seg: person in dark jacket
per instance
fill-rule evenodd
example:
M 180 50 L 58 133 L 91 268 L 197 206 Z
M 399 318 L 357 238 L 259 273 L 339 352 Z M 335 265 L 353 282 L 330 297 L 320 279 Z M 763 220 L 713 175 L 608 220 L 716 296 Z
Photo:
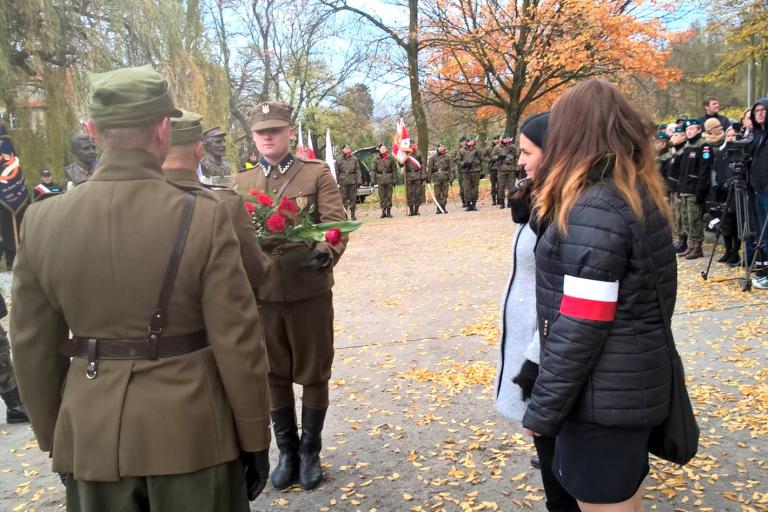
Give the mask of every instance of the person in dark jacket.
M 702 137 L 703 127 L 697 119 L 686 122 L 686 135 L 688 140 L 682 151 L 678 165 L 679 176 L 678 193 L 681 199 L 681 206 L 683 227 L 688 236 L 688 249 L 684 252 L 679 254 L 681 258 L 691 260 L 703 257 L 702 245 L 704 232 L 703 215 L 704 205 L 710 189 L 712 163 L 714 159 L 714 147 Z
M 730 126 L 730 122 L 728 118 L 720 113 L 720 103 L 718 98 L 714 96 L 709 96 L 703 101 L 704 115 L 699 120 L 702 126 L 703 126 L 708 119 L 717 119 L 721 125 L 723 132 Z
M 757 100 L 752 108 L 751 115 L 753 139 L 748 150 L 752 158 L 750 169 L 750 184 L 755 193 L 755 203 L 757 215 L 757 232 L 756 242 L 760 235 L 760 231 L 765 225 L 768 218 L 768 123 L 766 119 L 766 110 L 768 110 L 768 96 Z M 763 237 L 762 250 L 762 261 L 768 260 L 768 233 L 764 233 Z M 762 289 L 768 289 L 768 276 L 753 281 L 754 288 Z
M 674 311 L 677 283 L 677 270 L 670 226 L 670 213 L 663 180 L 655 168 L 651 141 L 654 128 L 611 83 L 594 79 L 580 83 L 559 98 L 551 111 L 545 156 L 535 183 L 535 215 L 548 226 L 536 247 L 536 287 L 537 317 L 541 343 L 540 368 L 522 424 L 530 435 L 556 436 L 553 469 L 556 477 L 584 512 L 642 510 L 641 484 L 649 470 L 648 442 L 652 427 L 661 424 L 669 415 L 672 373 L 662 306 L 670 317 Z M 572 136 L 574 126 L 582 127 L 578 139 Z
M 678 238 L 674 245 L 676 253 L 684 253 L 688 248 L 687 240 L 688 236 L 683 227 L 682 208 L 681 200 L 677 193 L 679 181 L 679 163 L 683 148 L 687 141 L 685 133 L 685 128 L 682 124 L 674 127 L 672 135 L 670 137 L 670 158 L 665 162 L 663 174 L 667 183 L 667 189 L 671 194 L 672 207 L 674 217 L 673 232 Z
M 741 242 L 738 236 L 735 204 L 735 198 L 729 199 L 729 189 L 734 176 L 730 164 L 726 148 L 727 144 L 735 141 L 737 134 L 732 125 L 725 131 L 725 144 L 717 149 L 713 165 L 713 177 L 712 186 L 715 196 L 715 201 L 723 205 L 718 228 L 723 237 L 724 254 L 716 261 L 736 266 L 740 263 L 739 251 Z

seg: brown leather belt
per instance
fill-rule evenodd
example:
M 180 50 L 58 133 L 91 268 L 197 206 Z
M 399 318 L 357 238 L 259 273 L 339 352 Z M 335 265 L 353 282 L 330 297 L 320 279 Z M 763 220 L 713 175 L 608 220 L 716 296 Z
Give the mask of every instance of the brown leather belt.
M 74 337 L 62 346 L 61 353 L 70 357 L 85 358 L 89 360 L 133 360 L 165 358 L 182 355 L 199 350 L 209 345 L 205 330 L 181 336 L 164 336 L 158 340 L 153 341 L 148 339 L 104 339 L 80 337 Z

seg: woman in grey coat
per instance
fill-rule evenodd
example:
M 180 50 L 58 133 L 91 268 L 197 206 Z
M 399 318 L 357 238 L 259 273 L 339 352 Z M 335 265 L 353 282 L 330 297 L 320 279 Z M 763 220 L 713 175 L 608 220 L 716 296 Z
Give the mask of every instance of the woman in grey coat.
M 530 117 L 524 122 L 520 133 L 518 166 L 526 171 L 526 177 L 515 184 L 510 194 L 513 221 L 518 224 L 512 243 L 512 267 L 503 302 L 500 358 L 497 374 L 495 408 L 505 417 L 521 424 L 538 372 L 540 345 L 536 318 L 535 287 L 535 250 L 538 228 L 529 223 L 531 211 L 530 184 L 541 162 L 549 114 L 545 113 Z M 551 466 L 554 449 L 554 438 L 542 436 L 534 439 L 547 500 L 546 505 L 549 512 L 579 512 L 577 501 L 564 490 L 552 473 Z

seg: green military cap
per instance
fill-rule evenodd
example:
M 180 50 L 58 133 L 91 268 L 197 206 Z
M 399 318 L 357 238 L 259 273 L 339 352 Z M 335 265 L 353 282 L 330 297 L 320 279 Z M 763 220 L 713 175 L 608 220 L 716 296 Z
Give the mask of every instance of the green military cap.
M 124 68 L 102 73 L 89 75 L 89 90 L 86 102 L 88 114 L 97 127 L 101 129 L 135 127 L 148 125 L 165 117 L 180 117 L 182 112 L 175 108 L 172 98 L 168 81 L 150 65 L 133 68 Z
M 667 125 L 663 123 L 662 124 L 658 124 L 657 129 L 657 131 L 661 132 L 662 131 L 666 130 Z
M 459 138 L 459 142 L 466 141 L 467 139 L 468 138 L 464 135 L 461 135 Z
M 171 118 L 171 128 L 172 132 L 171 145 L 185 145 L 200 141 L 203 133 L 201 121 L 204 117 L 200 114 L 182 109 L 182 116 L 178 118 Z
M 674 129 L 674 133 L 685 133 L 685 126 L 681 125 L 677 125 Z
M 508 139 L 512 137 L 509 134 L 505 133 L 504 133 L 502 137 L 504 139 Z
M 664 131 L 660 131 L 656 133 L 655 138 L 657 140 L 669 140 L 670 138 L 670 136 Z
M 690 119 L 685 122 L 684 126 L 686 127 L 698 125 L 699 126 L 703 126 L 700 120 L 693 118 L 695 119 Z
M 445 146 L 445 143 L 441 141 L 437 143 L 436 146 L 438 149 L 441 146 Z
M 281 102 L 270 102 L 261 103 L 252 108 L 248 114 L 251 121 L 251 130 L 255 131 L 273 128 L 291 126 L 292 120 L 293 107 L 287 103 Z
M 501 135 L 500 134 L 496 134 L 493 136 L 493 140 L 500 139 L 501 137 Z

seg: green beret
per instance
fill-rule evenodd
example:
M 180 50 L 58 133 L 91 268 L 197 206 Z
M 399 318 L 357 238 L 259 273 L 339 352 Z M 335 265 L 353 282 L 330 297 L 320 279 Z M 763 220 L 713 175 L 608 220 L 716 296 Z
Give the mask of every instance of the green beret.
M 281 102 L 270 102 L 261 103 L 252 108 L 248 113 L 251 123 L 251 131 L 257 131 L 272 128 L 286 127 L 292 125 L 292 119 L 293 107 L 287 103 Z
M 685 133 L 685 126 L 681 125 L 677 125 L 674 129 L 674 133 Z
M 512 137 L 509 134 L 505 133 L 504 133 L 502 137 L 504 139 L 508 139 Z
M 461 135 L 459 138 L 459 142 L 467 141 L 467 137 L 465 135 Z
M 501 137 L 501 135 L 500 134 L 496 134 L 493 136 L 493 140 L 500 139 Z
M 441 146 L 445 146 L 445 143 L 441 141 L 436 144 L 436 148 L 439 148 Z
M 666 130 L 667 125 L 662 123 L 657 126 L 657 131 L 661 132 Z
M 670 136 L 664 131 L 660 131 L 656 133 L 655 138 L 657 140 L 669 140 L 670 138 Z
M 89 116 L 98 128 L 102 129 L 147 126 L 165 117 L 181 117 L 181 112 L 175 108 L 172 100 L 168 80 L 147 65 L 135 68 L 124 68 L 89 76 L 89 90 L 86 103 Z
M 204 117 L 200 114 L 184 110 L 181 110 L 182 116 L 178 118 L 171 118 L 171 128 L 172 132 L 171 145 L 185 145 L 194 143 L 200 141 L 202 136 L 202 126 L 201 122 Z
M 699 125 L 697 126 L 702 126 L 701 120 L 693 118 L 695 119 L 690 119 L 686 121 L 684 126 L 686 128 L 690 126 L 694 126 Z

